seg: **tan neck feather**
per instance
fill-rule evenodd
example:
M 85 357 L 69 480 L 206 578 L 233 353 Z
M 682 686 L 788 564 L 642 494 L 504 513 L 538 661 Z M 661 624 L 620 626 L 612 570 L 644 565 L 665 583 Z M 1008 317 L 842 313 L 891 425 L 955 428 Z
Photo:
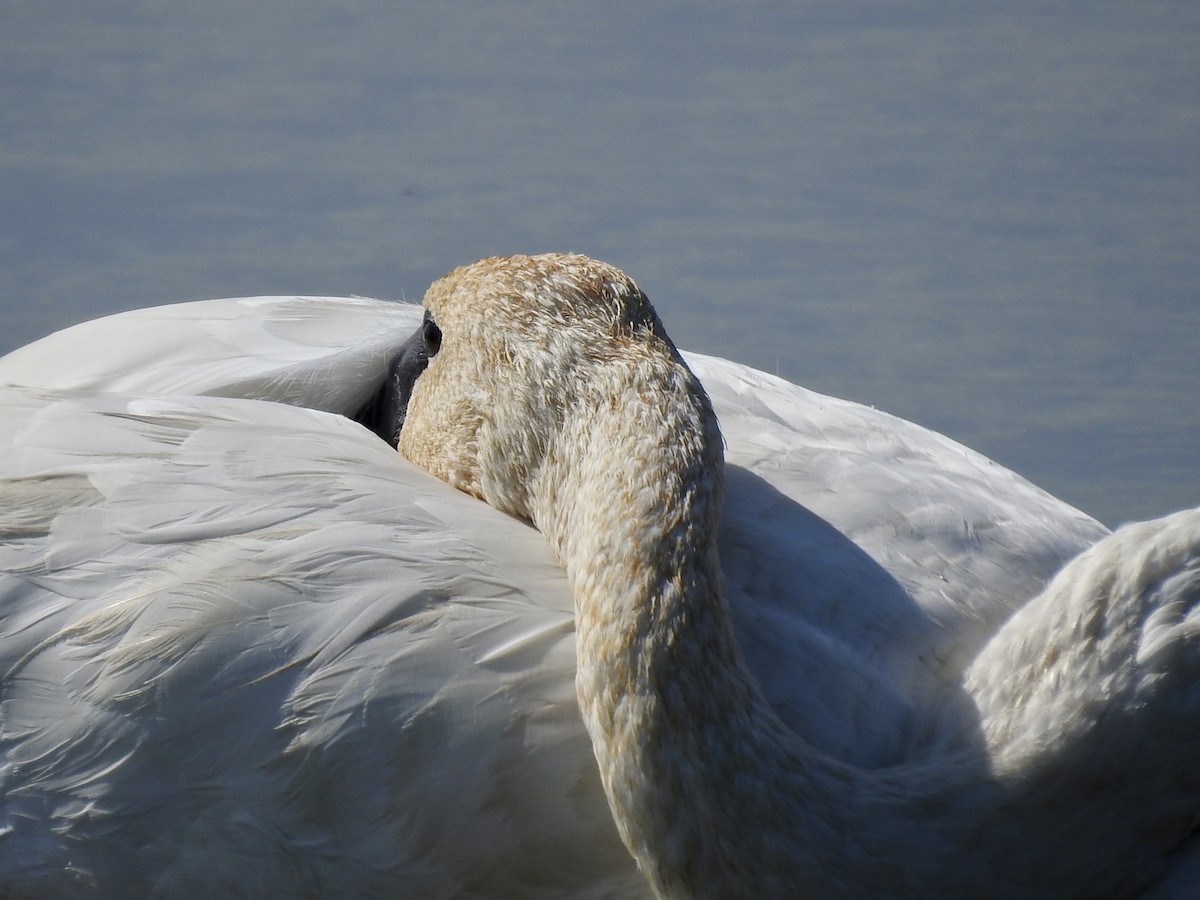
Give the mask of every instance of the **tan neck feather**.
M 707 399 L 691 374 L 678 360 L 638 359 L 627 374 L 638 389 L 601 383 L 592 396 L 635 398 L 618 407 L 598 399 L 595 409 L 578 410 L 554 447 L 534 493 L 533 518 L 563 562 L 575 595 L 578 643 L 577 692 L 618 828 L 644 872 L 661 896 L 726 894 L 732 883 L 770 885 L 772 880 L 736 870 L 762 856 L 742 851 L 743 864 L 731 867 L 712 851 L 713 840 L 729 833 L 730 818 L 746 812 L 748 798 L 735 787 L 793 767 L 788 748 L 792 740 L 763 699 L 742 663 L 723 598 L 716 543 L 722 492 L 721 438 Z M 786 814 L 776 811 L 765 816 L 777 837 L 777 875 L 785 857 L 794 857 L 795 829 Z M 761 846 L 762 835 L 746 844 Z

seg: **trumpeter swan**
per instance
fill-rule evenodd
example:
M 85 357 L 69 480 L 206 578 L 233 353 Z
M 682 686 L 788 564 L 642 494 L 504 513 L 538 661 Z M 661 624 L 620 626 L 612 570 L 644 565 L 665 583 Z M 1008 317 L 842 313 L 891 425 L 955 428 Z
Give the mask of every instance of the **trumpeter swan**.
M 365 429 L 332 413 L 356 413 L 387 379 L 387 360 L 420 319 L 413 309 L 364 301 L 278 298 L 178 306 L 112 318 L 59 334 L 0 360 L 3 472 L 0 488 L 0 751 L 0 893 L 26 895 L 640 896 L 649 892 L 617 833 L 654 889 L 665 896 L 1098 895 L 1133 892 L 1163 872 L 1200 806 L 1189 764 L 1195 724 L 1190 603 L 1197 598 L 1197 515 L 1186 514 L 1106 536 L 1097 524 L 956 443 L 870 409 L 818 396 L 727 362 L 689 356 L 723 423 L 728 489 L 720 525 L 720 440 L 705 397 L 640 293 L 619 271 L 580 257 L 490 259 L 437 282 L 426 298 L 442 342 L 412 392 L 400 448 L 425 468 L 498 508 L 489 509 L 416 471 Z M 565 578 L 524 519 L 536 524 L 567 571 Z M 1060 563 L 1096 543 L 1043 590 Z

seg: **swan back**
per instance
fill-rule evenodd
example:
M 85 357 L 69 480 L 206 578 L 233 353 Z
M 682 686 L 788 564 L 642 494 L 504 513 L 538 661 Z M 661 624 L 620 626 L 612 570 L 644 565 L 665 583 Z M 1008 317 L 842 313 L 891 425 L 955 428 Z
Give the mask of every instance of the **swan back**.
M 610 424 L 621 420 L 627 389 L 605 374 L 639 366 L 665 380 L 680 360 L 638 288 L 616 269 L 578 257 L 536 257 L 467 266 L 433 287 L 428 300 L 445 340 L 414 392 L 408 451 L 446 480 L 509 514 L 487 509 L 413 469 L 354 422 L 284 402 L 352 415 L 386 374 L 388 357 L 421 318 L 417 308 L 362 300 L 259 298 L 150 310 L 83 326 L 0 360 L 3 406 L 0 538 L 0 659 L 3 663 L 0 786 L 6 860 L 21 862 L 4 887 L 92 883 L 198 895 L 244 879 L 249 857 L 269 859 L 260 887 L 289 893 L 335 883 L 367 896 L 404 886 L 422 895 L 637 895 L 645 889 L 613 830 L 571 685 L 576 641 L 569 587 L 538 536 L 518 519 L 546 522 L 545 504 L 584 496 L 546 465 L 557 454 L 606 442 L 585 411 L 609 397 Z M 870 771 L 980 740 L 988 724 L 969 714 L 946 722 L 940 710 L 961 698 L 963 671 L 1023 599 L 1039 592 L 1062 562 L 1105 534 L 1100 525 L 955 442 L 868 408 L 818 395 L 732 363 L 686 354 L 723 423 L 729 488 L 718 542 L 736 640 L 762 694 L 793 731 L 819 749 Z M 609 465 L 590 492 L 616 495 L 633 481 Z M 660 423 L 625 417 L 630 448 Z M 88 346 L 86 378 L 62 364 Z M 63 869 L 78 839 L 96 851 Z M 168 763 L 181 744 L 191 748 L 185 765 Z

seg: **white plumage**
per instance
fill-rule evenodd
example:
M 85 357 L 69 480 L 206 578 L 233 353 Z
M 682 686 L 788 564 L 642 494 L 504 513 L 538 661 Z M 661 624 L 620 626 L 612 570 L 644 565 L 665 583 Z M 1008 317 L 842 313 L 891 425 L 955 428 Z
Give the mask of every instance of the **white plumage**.
M 0 782 L 0 896 L 645 896 L 649 890 L 616 834 L 575 698 L 573 608 L 567 582 L 537 531 L 424 475 L 347 416 L 367 402 L 382 380 L 389 355 L 419 322 L 419 308 L 354 298 L 259 298 L 186 304 L 125 314 L 72 328 L 1 358 L 0 362 Z M 729 471 L 719 548 L 739 646 L 771 705 L 815 750 L 868 771 L 952 752 L 1029 726 L 1032 716 L 1072 716 L 1076 686 L 1007 679 L 1012 657 L 984 644 L 1067 560 L 1106 535 L 1099 524 L 955 442 L 861 405 L 821 396 L 733 363 L 688 354 L 721 419 Z M 1168 673 L 1194 670 L 1195 515 L 1108 538 L 1114 573 L 1167 598 L 1140 627 L 1141 652 Z M 1128 569 L 1148 540 L 1146 528 L 1172 532 L 1166 580 L 1137 582 L 1156 560 Z M 1200 692 L 1175 686 L 1181 721 L 1195 723 Z M 1099 673 L 1093 700 L 1102 703 L 1111 673 Z M 1147 858 L 1149 877 L 1172 864 Z M 1064 658 L 1079 646 L 1064 633 Z

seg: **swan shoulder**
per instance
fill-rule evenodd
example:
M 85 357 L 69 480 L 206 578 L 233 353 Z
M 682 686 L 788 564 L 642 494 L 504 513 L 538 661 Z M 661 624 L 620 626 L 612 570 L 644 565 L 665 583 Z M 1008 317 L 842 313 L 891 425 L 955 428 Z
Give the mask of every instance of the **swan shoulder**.
M 9 387 L 0 391 L 5 458 L 0 488 L 0 749 L 0 869 L 5 885 L 118 886 L 122 893 L 210 896 L 226 880 L 270 894 L 375 894 L 400 887 L 420 896 L 559 894 L 583 886 L 637 897 L 640 880 L 614 832 L 574 701 L 572 616 L 567 586 L 539 534 L 415 471 L 361 427 L 338 416 L 270 403 L 209 398 L 70 397 Z
M 1109 532 L 1100 523 L 981 454 L 939 433 L 862 404 L 822 395 L 745 366 L 695 354 L 685 354 L 717 405 L 727 442 L 727 461 L 769 478 L 775 486 L 864 548 L 933 614 L 944 602 L 977 615 L 998 602 L 1009 613 L 1033 595 L 1068 560 Z

